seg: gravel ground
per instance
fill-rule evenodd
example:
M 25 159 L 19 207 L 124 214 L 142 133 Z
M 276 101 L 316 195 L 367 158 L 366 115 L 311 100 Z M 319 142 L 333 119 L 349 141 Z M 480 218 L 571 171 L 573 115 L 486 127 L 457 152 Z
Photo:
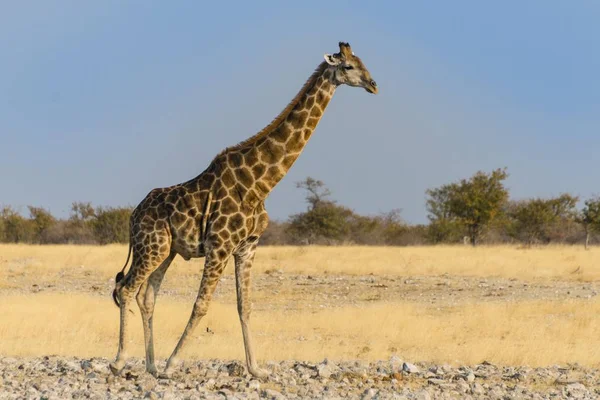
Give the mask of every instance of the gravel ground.
M 111 399 L 115 398 L 180 399 L 333 399 L 341 398 L 364 399 L 556 399 L 564 398 L 587 399 L 600 399 L 600 370 L 582 368 L 577 365 L 553 366 L 547 368 L 501 367 L 487 363 L 458 367 L 408 362 L 394 355 L 388 360 L 369 363 L 358 361 L 309 363 L 298 361 L 268 362 L 265 367 L 272 373 L 269 378 L 259 381 L 249 376 L 240 362 L 215 360 L 185 363 L 170 380 L 155 378 L 144 372 L 143 361 L 133 360 L 119 378 L 108 373 L 108 359 L 85 359 L 50 356 L 30 359 L 0 358 L 0 399 Z

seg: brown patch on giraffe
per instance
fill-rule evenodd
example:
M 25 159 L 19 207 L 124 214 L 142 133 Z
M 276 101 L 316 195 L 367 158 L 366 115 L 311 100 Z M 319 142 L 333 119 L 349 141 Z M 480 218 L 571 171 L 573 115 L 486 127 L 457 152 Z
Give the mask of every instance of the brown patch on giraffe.
M 316 106 L 312 108 L 310 115 L 310 117 L 314 117 L 319 118 L 323 115 L 323 113 L 319 106 Z
M 156 220 L 159 218 L 158 213 L 158 211 L 156 207 L 149 207 L 146 211 L 149 216 L 154 220 Z
M 258 152 L 256 148 L 252 148 L 248 150 L 244 156 L 245 164 L 249 167 L 251 167 L 258 163 L 259 159 Z
M 244 186 L 239 183 L 238 183 L 233 187 L 229 189 L 229 194 L 235 201 L 239 201 L 240 203 L 244 201 L 247 190 Z
M 278 161 L 283 155 L 284 151 L 283 147 L 280 146 L 269 140 L 268 140 L 263 143 L 260 149 L 261 160 L 266 163 L 272 164 Z
M 228 254 L 226 250 L 224 249 L 219 249 L 217 252 L 217 256 L 221 259 L 222 259 L 226 258 Z
M 233 151 L 233 152 L 228 153 L 228 164 L 231 166 L 239 166 L 243 164 L 243 159 L 242 155 L 238 152 L 237 151 Z
M 195 225 L 194 222 L 196 221 L 193 219 L 187 218 L 181 229 L 181 230 L 185 232 L 193 230 L 193 229 Z
M 227 168 L 223 173 L 221 177 L 221 181 L 225 187 L 229 188 L 235 184 L 235 178 L 231 170 L 232 169 Z
M 245 199 L 245 204 L 247 204 L 250 208 L 254 208 L 254 207 L 260 200 L 260 198 L 257 193 L 254 189 L 250 189 L 246 194 Z
M 316 100 L 317 104 L 322 105 L 325 103 L 326 98 L 325 94 L 321 91 L 319 90 L 316 95 Z
M 265 165 L 261 164 L 257 164 L 252 168 L 252 172 L 255 179 L 258 179 L 263 176 L 266 170 L 266 169 Z
M 305 144 L 303 140 L 302 135 L 300 130 L 296 131 L 294 134 L 290 136 L 290 138 L 286 144 L 286 147 L 287 153 L 297 153 L 302 150 Z
M 316 127 L 319 121 L 319 118 L 309 118 L 306 124 L 310 129 L 314 130 Z
M 157 231 L 165 230 L 167 227 L 167 225 L 165 221 L 163 220 L 156 220 L 154 226 L 154 230 Z M 162 241 L 162 238 L 161 239 Z
M 225 186 L 221 185 L 217 190 L 215 196 L 217 198 L 222 198 L 228 196 L 228 190 Z M 219 208 L 217 207 L 215 206 L 215 208 Z
M 226 197 L 226 198 L 222 200 L 220 208 L 220 210 L 223 214 L 228 215 L 235 213 L 239 211 L 239 207 L 237 203 L 230 197 Z
M 241 228 L 242 228 L 244 221 L 244 219 L 241 213 L 237 213 L 237 214 L 232 215 L 229 219 L 227 226 L 230 231 L 232 232 L 236 232 Z
M 287 170 L 289 170 L 294 163 L 296 161 L 297 157 L 296 155 L 287 155 L 282 162 L 283 167 Z
M 226 241 L 230 238 L 230 234 L 229 231 L 225 230 L 221 230 L 219 233 L 220 238 L 224 241 Z
M 235 170 L 236 179 L 237 177 L 238 181 L 238 182 L 245 186 L 246 188 L 250 188 L 254 182 L 251 171 L 249 169 L 242 167 L 241 167 Z
M 280 170 L 279 166 L 273 166 L 269 168 L 267 173 L 271 181 L 274 180 L 278 181 L 283 175 L 283 172 Z M 269 181 L 269 185 L 272 187 L 274 186 Z
M 307 98 L 306 103 L 306 108 L 312 108 L 315 103 L 315 97 L 313 96 L 311 96 Z
M 284 122 L 277 127 L 269 137 L 271 138 L 277 142 L 285 142 L 287 139 L 291 131 L 289 127 Z
M 227 216 L 221 215 L 212 222 L 210 226 L 211 230 L 215 232 L 217 232 L 225 228 L 225 227 L 227 223 Z
M 307 141 L 310 137 L 313 131 L 312 129 L 304 129 L 304 140 Z M 310 120 L 309 121 L 310 123 Z
M 263 194 L 263 198 L 266 194 L 268 194 L 271 189 L 271 187 L 268 182 L 267 182 L 264 180 L 257 180 L 255 184 L 257 189 Z
M 290 114 L 290 115 L 287 120 L 293 127 L 297 129 L 301 127 L 305 124 L 306 120 L 308 117 L 308 112 L 306 111 L 295 111 Z
M 215 175 L 212 173 L 206 173 L 199 176 L 197 188 L 196 186 L 195 191 L 200 191 L 211 187 L 216 179 Z

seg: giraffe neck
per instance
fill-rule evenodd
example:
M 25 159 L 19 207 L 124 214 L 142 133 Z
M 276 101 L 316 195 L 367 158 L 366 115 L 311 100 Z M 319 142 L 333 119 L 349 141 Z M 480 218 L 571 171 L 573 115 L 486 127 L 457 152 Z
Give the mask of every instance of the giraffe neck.
M 335 91 L 336 85 L 333 80 L 333 72 L 326 63 L 322 63 L 290 104 L 274 122 L 263 131 L 261 137 L 245 149 L 251 159 L 255 155 L 258 159 L 258 163 L 252 167 L 255 180 L 254 187 L 259 198 L 264 200 L 281 179 L 285 176 L 304 148 L 315 129 Z

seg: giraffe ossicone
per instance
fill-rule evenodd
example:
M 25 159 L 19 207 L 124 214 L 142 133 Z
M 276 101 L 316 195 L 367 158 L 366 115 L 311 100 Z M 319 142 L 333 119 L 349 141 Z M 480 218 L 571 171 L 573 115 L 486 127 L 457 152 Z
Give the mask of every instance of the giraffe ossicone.
M 130 221 L 130 241 L 128 257 L 124 267 L 117 275 L 113 297 L 120 310 L 120 328 L 117 358 L 109 367 L 116 375 L 124 368 L 128 355 L 129 307 L 135 296 L 142 315 L 146 357 L 146 371 L 158 376 L 154 361 L 153 316 L 155 301 L 164 276 L 175 256 L 179 254 L 186 260 L 205 256 L 205 265 L 197 297 L 188 323 L 168 362 L 164 373 L 167 377 L 174 371 L 180 353 L 189 342 L 190 336 L 208 309 L 213 293 L 230 257 L 234 256 L 238 313 L 241 325 L 248 371 L 256 377 L 266 376 L 267 372 L 259 368 L 254 353 L 249 325 L 250 313 L 250 271 L 259 239 L 268 224 L 268 216 L 264 206 L 265 199 L 296 161 L 320 120 L 337 87 L 344 84 L 363 88 L 371 93 L 378 93 L 378 87 L 361 60 L 352 51 L 348 43 L 339 42 L 339 53 L 325 56 L 325 61 L 320 64 L 288 106 L 268 125 L 255 135 L 235 146 L 227 148 L 215 157 L 205 171 L 189 181 L 169 187 L 152 190 L 133 211 Z M 132 260 L 127 274 L 123 274 L 130 256 Z

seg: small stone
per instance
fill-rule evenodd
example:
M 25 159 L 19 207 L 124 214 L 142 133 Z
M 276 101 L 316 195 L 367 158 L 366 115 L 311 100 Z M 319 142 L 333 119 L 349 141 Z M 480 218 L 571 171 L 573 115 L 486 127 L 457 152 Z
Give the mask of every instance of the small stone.
M 372 388 L 371 388 L 364 391 L 362 396 L 361 399 L 364 400 L 368 400 L 372 399 L 376 396 L 378 392 L 376 389 Z
M 237 361 L 235 361 L 227 365 L 227 371 L 229 375 L 230 376 L 237 377 L 241 377 L 245 376 L 246 371 L 244 365 Z
M 271 400 L 285 400 L 286 398 L 284 395 L 277 391 L 272 389 L 267 389 L 262 391 L 262 397 L 264 397 Z
M 254 379 L 249 382 L 248 381 L 247 387 L 248 389 L 253 391 L 255 390 L 259 390 L 260 388 L 260 382 L 257 380 Z
M 466 381 L 470 383 L 474 382 L 475 378 L 475 376 L 473 372 L 471 370 L 466 376 Z
M 85 371 L 91 370 L 92 368 L 91 362 L 88 360 L 82 360 L 80 364 L 82 369 Z
M 325 360 L 321 363 L 317 367 L 318 376 L 327 379 L 331 377 L 334 373 L 338 372 L 339 368 L 334 364 L 327 361 L 329 360 Z
M 206 382 L 205 381 L 203 386 L 210 389 L 215 387 L 216 383 L 216 380 L 214 378 L 210 378 Z
M 402 370 L 405 372 L 410 373 L 419 373 L 420 371 L 418 367 L 416 365 L 409 363 L 404 362 L 402 366 Z

